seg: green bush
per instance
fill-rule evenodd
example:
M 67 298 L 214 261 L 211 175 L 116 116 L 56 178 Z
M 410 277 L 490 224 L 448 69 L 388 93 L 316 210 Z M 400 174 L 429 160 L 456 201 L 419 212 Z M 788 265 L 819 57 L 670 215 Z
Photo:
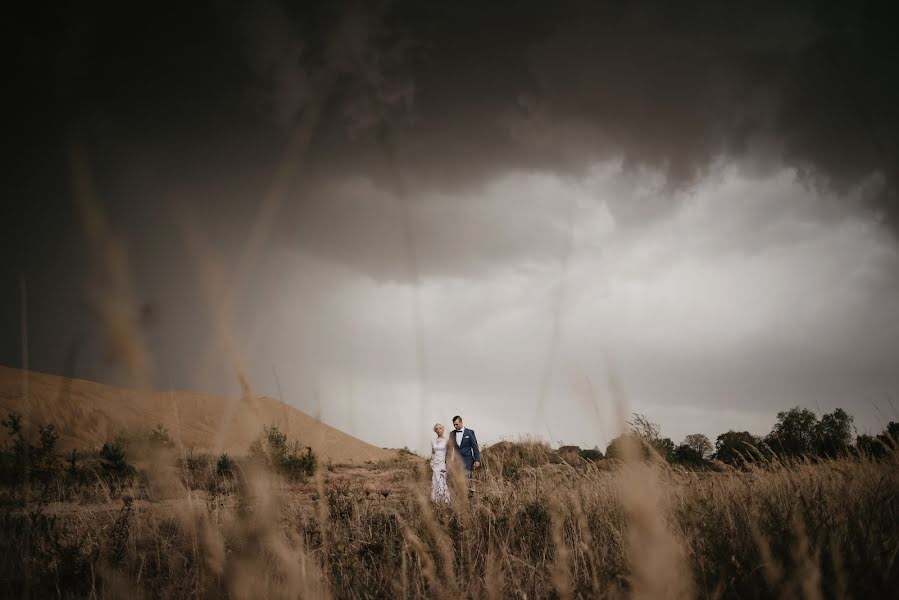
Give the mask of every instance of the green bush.
M 316 456 L 310 447 L 305 447 L 298 441 L 290 442 L 285 434 L 275 425 L 269 427 L 265 427 L 262 435 L 250 445 L 249 452 L 251 459 L 262 462 L 275 471 L 294 481 L 303 481 L 314 473 L 317 462 Z
M 145 439 L 150 448 L 157 449 L 162 448 L 167 449 L 171 449 L 175 448 L 175 443 L 164 426 L 159 423 L 155 429 L 146 434 Z
M 120 433 L 113 441 L 104 443 L 99 453 L 99 455 L 103 462 L 102 465 L 104 471 L 107 475 L 122 478 L 131 476 L 136 473 L 136 469 L 132 465 L 128 463 L 127 448 L 127 439 Z
M 225 452 L 219 456 L 216 465 L 216 474 L 221 477 L 226 478 L 231 478 L 234 474 L 234 462 Z
M 590 462 L 595 462 L 604 459 L 604 454 L 597 448 L 590 449 L 584 449 L 579 452 L 579 456 L 583 459 Z
M 56 452 L 56 444 L 59 436 L 53 424 L 40 425 L 38 432 L 38 445 L 31 444 L 25 436 L 22 425 L 21 414 L 9 413 L 2 423 L 11 439 L 12 444 L 6 444 L 0 451 L 0 481 L 7 484 L 20 484 L 30 479 L 46 484 L 60 473 L 60 465 Z

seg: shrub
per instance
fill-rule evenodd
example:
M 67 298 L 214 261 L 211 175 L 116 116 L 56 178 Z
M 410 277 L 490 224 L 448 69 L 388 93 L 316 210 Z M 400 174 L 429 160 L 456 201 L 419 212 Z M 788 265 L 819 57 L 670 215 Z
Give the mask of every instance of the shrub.
M 249 449 L 251 459 L 263 462 L 271 469 L 292 480 L 303 481 L 314 473 L 317 462 L 316 456 L 310 447 L 304 447 L 297 441 L 290 443 L 285 433 L 281 432 L 278 427 L 274 426 L 264 428 L 263 434 L 252 443 Z
M 156 449 L 163 448 L 168 449 L 172 449 L 175 447 L 175 443 L 164 426 L 160 424 L 145 436 L 146 441 L 151 448 Z
M 579 462 L 581 449 L 579 446 L 569 445 L 562 445 L 557 451 L 558 457 L 570 464 L 575 464 Z
M 11 446 L 6 444 L 0 453 L 0 481 L 9 484 L 20 484 L 27 480 L 36 480 L 45 484 L 59 474 L 60 467 L 56 451 L 56 443 L 59 436 L 53 424 L 40 425 L 38 432 L 38 444 L 34 445 L 29 442 L 23 431 L 21 416 L 17 413 L 10 413 L 2 422 L 12 442 Z
M 216 465 L 216 474 L 221 477 L 226 478 L 231 478 L 234 474 L 234 462 L 225 452 L 219 456 Z
M 78 465 L 78 461 L 81 457 L 81 455 L 78 451 L 73 449 L 68 456 L 67 463 L 67 472 L 71 478 L 77 478 L 81 473 L 80 469 Z
M 99 453 L 99 455 L 103 462 L 103 468 L 106 474 L 120 478 L 127 477 L 135 474 L 136 470 L 127 460 L 127 442 L 125 437 L 121 433 L 115 437 L 113 441 L 104 443 Z
M 590 462 L 595 462 L 604 459 L 604 454 L 597 448 L 590 449 L 584 449 L 579 452 L 579 456 L 583 459 Z
M 289 479 L 301 481 L 314 473 L 316 465 L 316 458 L 311 448 L 306 446 L 304 451 L 300 451 L 300 447 L 297 443 L 286 456 L 282 460 L 280 464 L 280 472 Z

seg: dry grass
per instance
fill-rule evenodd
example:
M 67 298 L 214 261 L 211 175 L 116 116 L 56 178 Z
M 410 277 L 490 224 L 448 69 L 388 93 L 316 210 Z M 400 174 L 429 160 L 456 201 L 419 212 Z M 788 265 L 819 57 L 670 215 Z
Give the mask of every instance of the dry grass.
M 433 507 L 427 499 L 429 475 L 420 460 L 411 457 L 378 467 L 340 466 L 320 469 L 311 481 L 297 485 L 241 462 L 234 479 L 217 475 L 210 462 L 195 461 L 190 474 L 184 461 L 141 472 L 145 485 L 97 486 L 95 497 L 62 504 L 36 501 L 7 503 L 0 515 L 0 584 L 3 596 L 133 597 L 439 597 L 681 598 L 704 597 L 860 598 L 891 595 L 899 581 L 896 557 L 899 546 L 899 473 L 895 454 L 885 461 L 845 459 L 817 464 L 768 464 L 743 471 L 687 472 L 653 462 L 555 464 L 541 459 L 544 447 L 524 442 L 487 449 L 473 499 L 457 494 L 452 508 Z

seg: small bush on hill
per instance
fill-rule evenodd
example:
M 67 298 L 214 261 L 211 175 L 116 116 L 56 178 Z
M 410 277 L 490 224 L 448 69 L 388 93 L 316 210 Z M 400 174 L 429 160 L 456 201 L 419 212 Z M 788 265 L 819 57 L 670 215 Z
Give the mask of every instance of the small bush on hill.
M 583 459 L 590 462 L 596 462 L 605 458 L 603 453 L 599 449 L 595 447 L 591 449 L 584 449 L 579 452 L 579 456 Z
M 171 449 L 175 448 L 175 443 L 164 426 L 160 424 L 144 436 L 147 443 L 151 448 L 158 448 Z
M 302 446 L 299 441 L 289 442 L 286 434 L 280 431 L 278 427 L 274 425 L 270 427 L 265 427 L 262 435 L 252 443 L 249 449 L 250 457 L 255 460 L 264 462 L 269 468 L 292 480 L 303 481 L 314 473 L 317 459 L 311 448 Z
M 0 453 L 0 481 L 7 484 L 20 484 L 27 480 L 34 480 L 46 484 L 60 472 L 60 466 L 56 451 L 56 443 L 59 437 L 53 424 L 40 425 L 38 432 L 38 443 L 33 446 L 26 437 L 23 430 L 21 416 L 16 413 L 10 413 L 2 423 L 13 443 L 4 445 Z
M 134 475 L 136 471 L 133 465 L 129 464 L 127 454 L 127 440 L 122 434 L 118 434 L 112 441 L 104 443 L 99 453 L 99 455 L 103 462 L 102 466 L 104 471 L 107 475 L 122 478 Z
M 225 478 L 230 478 L 234 476 L 234 462 L 225 452 L 219 456 L 216 465 L 216 472 L 218 476 Z

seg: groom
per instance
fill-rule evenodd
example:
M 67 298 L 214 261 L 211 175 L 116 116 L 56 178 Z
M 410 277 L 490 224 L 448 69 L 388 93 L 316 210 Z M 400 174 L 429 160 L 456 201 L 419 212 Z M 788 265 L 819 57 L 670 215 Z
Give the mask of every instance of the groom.
M 480 451 L 474 430 L 463 427 L 463 422 L 461 417 L 457 415 L 453 417 L 453 421 L 454 430 L 450 435 L 450 443 L 461 460 L 466 469 L 469 492 L 473 493 L 473 487 L 471 483 L 473 469 L 480 467 Z

